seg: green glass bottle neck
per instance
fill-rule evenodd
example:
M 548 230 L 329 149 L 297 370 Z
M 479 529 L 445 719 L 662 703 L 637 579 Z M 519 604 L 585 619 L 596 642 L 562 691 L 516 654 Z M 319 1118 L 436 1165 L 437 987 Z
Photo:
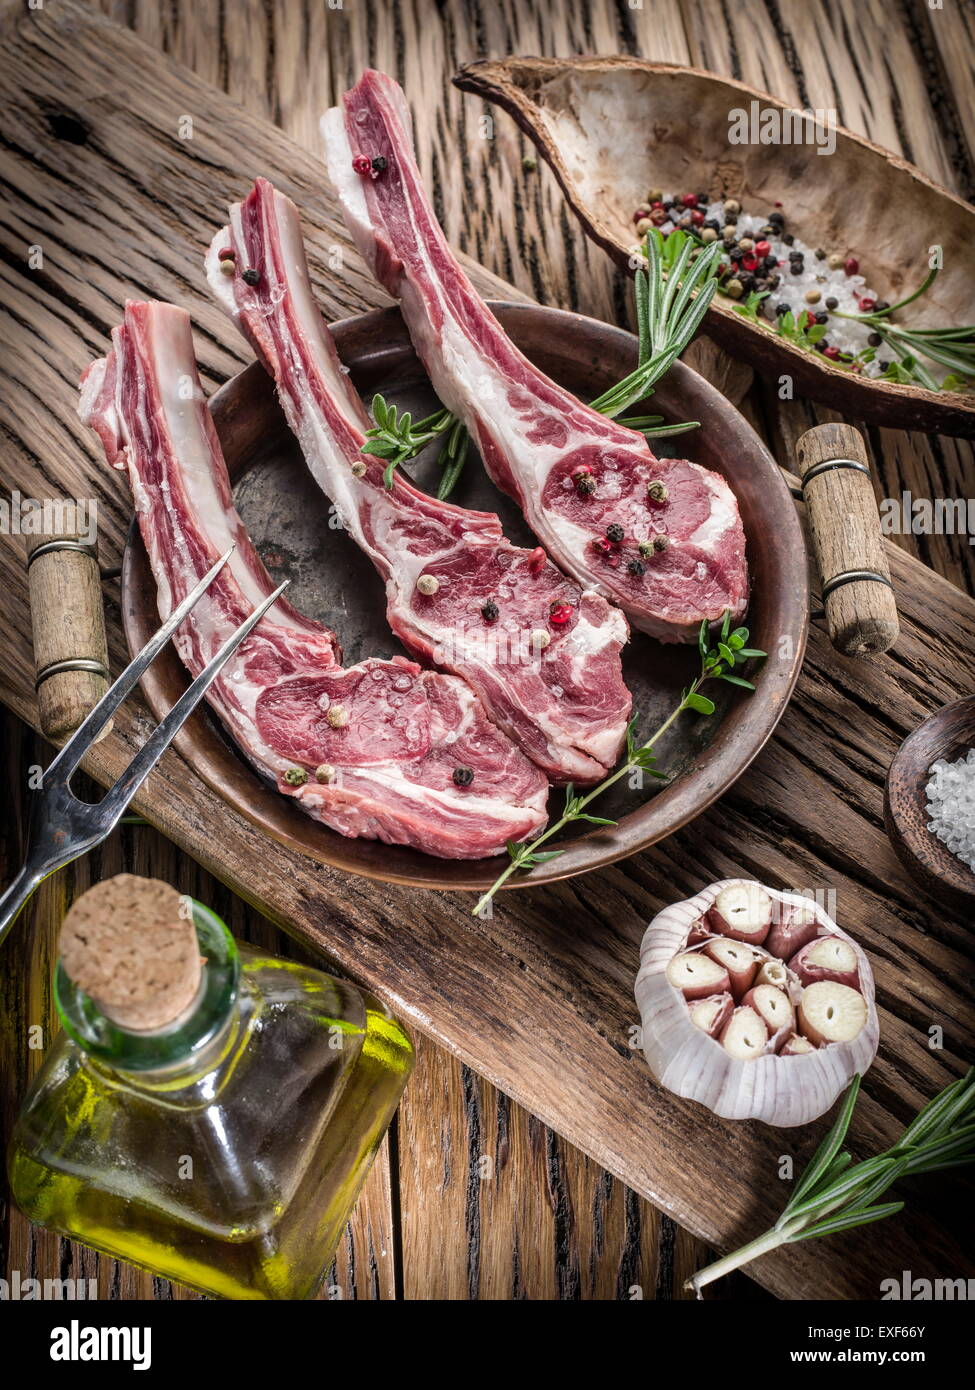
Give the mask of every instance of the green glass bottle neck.
M 219 1050 L 236 1013 L 240 984 L 240 962 L 236 944 L 222 920 L 206 907 L 193 900 L 192 909 L 201 955 L 204 960 L 197 997 L 179 1018 L 162 1029 L 144 1033 L 123 1028 L 104 1015 L 92 999 L 72 981 L 59 961 L 55 974 L 54 1000 L 66 1033 L 87 1055 L 115 1070 L 124 1072 L 178 1074 L 197 1069 L 215 1050 Z

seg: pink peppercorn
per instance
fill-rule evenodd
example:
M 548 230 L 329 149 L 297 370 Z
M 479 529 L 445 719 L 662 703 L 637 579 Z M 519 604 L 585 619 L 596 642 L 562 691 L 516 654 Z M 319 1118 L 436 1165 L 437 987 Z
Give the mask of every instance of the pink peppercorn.
M 688 193 L 682 196 L 681 201 L 682 205 L 686 208 L 692 209 L 698 207 L 698 200 L 696 195 L 692 193 Z
M 859 270 L 859 263 L 857 258 L 851 256 L 844 261 L 844 270 L 847 275 L 855 275 Z
M 571 621 L 573 614 L 573 609 L 570 604 L 562 602 L 556 602 L 551 605 L 549 620 L 555 626 L 564 626 Z
M 371 161 L 367 155 L 359 154 L 354 157 L 352 161 L 353 170 L 358 174 L 363 175 L 371 173 Z
M 604 555 L 608 554 L 612 549 L 612 545 L 610 541 L 604 537 L 594 538 L 592 542 L 593 549 Z
M 751 255 L 747 255 L 743 257 L 741 264 L 744 270 L 748 272 L 754 272 L 758 267 L 760 263 L 758 257 Z
M 693 210 L 691 213 L 691 217 L 692 225 L 702 225 L 705 220 L 705 215 L 703 211 L 698 208 Z
M 859 298 L 858 303 L 860 311 L 865 313 L 870 312 L 876 307 L 876 300 L 868 296 Z
M 769 242 L 763 239 L 756 242 L 755 248 L 755 254 L 758 258 L 763 259 L 770 254 L 771 247 Z
M 223 247 L 218 253 L 218 259 L 221 261 L 230 261 L 235 260 L 235 250 L 231 247 Z
M 546 554 L 542 547 L 537 547 L 532 552 L 529 558 L 528 567 L 531 574 L 536 575 L 541 571 L 545 564 Z

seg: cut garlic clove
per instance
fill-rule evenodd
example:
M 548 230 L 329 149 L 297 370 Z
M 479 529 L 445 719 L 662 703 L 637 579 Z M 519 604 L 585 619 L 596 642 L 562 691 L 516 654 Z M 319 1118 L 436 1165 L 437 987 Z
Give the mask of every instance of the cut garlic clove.
M 783 989 L 770 984 L 760 984 L 749 990 L 742 1000 L 743 1005 L 750 1007 L 761 1017 L 771 1036 L 783 1029 L 794 1029 L 795 1014 L 791 1001 Z
M 758 969 L 758 962 L 751 947 L 742 942 L 723 937 L 712 938 L 704 948 L 704 954 L 723 967 L 727 971 L 735 999 L 739 1000 L 752 984 Z
M 722 993 L 694 1002 L 689 1009 L 689 1015 L 694 1026 L 713 1038 L 717 1037 L 725 1027 L 734 1010 L 734 1001 L 730 993 Z
M 741 1006 L 735 1009 L 730 1020 L 720 1035 L 721 1045 L 732 1058 L 738 1060 L 758 1059 L 764 1051 L 768 1038 L 768 1031 L 762 1019 L 754 1008 Z
M 712 930 L 718 934 L 755 945 L 761 945 L 769 932 L 772 919 L 773 902 L 766 890 L 759 884 L 742 881 L 736 881 L 717 895 L 707 915 L 707 921 Z
M 854 989 L 858 987 L 857 955 L 849 943 L 836 936 L 823 936 L 805 945 L 789 962 L 789 967 L 799 978 L 804 986 L 825 980 L 845 984 Z
M 686 952 L 671 960 L 667 968 L 667 978 L 670 984 L 682 991 L 684 998 L 689 1001 L 728 991 L 730 987 L 728 972 L 717 962 L 698 952 Z
M 827 1043 L 850 1043 L 858 1037 L 866 1026 L 868 1015 L 866 1001 L 859 992 L 844 984 L 831 981 L 818 981 L 805 988 L 800 1001 L 798 1015 L 800 1032 L 815 1046 L 820 1047 Z
M 766 960 L 760 966 L 754 980 L 755 986 L 767 984 L 781 990 L 787 990 L 789 983 L 789 977 L 786 967 L 782 962 L 773 960 Z
M 736 1058 L 690 1019 L 690 1010 L 698 1001 L 687 1004 L 680 989 L 668 981 L 667 970 L 673 958 L 686 952 L 690 933 L 708 914 L 721 890 L 739 885 L 741 880 L 726 880 L 707 887 L 691 899 L 668 906 L 653 919 L 644 935 L 636 989 L 645 1058 L 657 1083 L 684 1098 L 699 1102 L 720 1116 L 733 1119 L 757 1119 L 783 1128 L 804 1124 L 827 1112 L 856 1073 L 865 1074 L 875 1057 L 879 1032 L 872 975 L 865 953 L 813 900 L 766 889 L 784 923 L 796 907 L 810 914 L 817 934 L 836 936 L 849 943 L 855 952 L 867 1018 L 862 1031 L 851 1041 L 818 1046 L 800 1036 L 782 1043 L 777 1053 L 768 1048 L 756 1057 Z M 793 1004 L 800 988 L 794 976 L 787 977 Z

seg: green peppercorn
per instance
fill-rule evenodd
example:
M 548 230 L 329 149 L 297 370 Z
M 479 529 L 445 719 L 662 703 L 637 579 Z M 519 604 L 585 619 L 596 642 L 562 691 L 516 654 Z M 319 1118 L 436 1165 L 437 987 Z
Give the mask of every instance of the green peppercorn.
M 287 770 L 284 775 L 284 779 L 287 784 L 294 787 L 299 787 L 307 783 L 309 779 L 308 773 L 305 769 L 298 767 L 292 767 Z

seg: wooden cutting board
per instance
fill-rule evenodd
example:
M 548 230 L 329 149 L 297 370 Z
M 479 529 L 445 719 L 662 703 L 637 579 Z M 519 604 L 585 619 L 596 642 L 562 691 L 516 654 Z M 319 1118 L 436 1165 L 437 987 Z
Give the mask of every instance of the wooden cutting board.
M 781 1155 L 809 1156 L 823 1123 L 799 1132 L 724 1122 L 655 1088 L 629 1036 L 636 1019 L 632 990 L 643 926 L 660 907 L 718 878 L 743 872 L 780 887 L 835 893 L 838 918 L 868 950 L 877 980 L 883 1039 L 852 1130 L 853 1147 L 864 1156 L 892 1139 L 908 1115 L 958 1072 L 972 1055 L 966 925 L 913 886 L 887 843 L 882 822 L 883 773 L 899 741 L 930 711 L 974 687 L 975 603 L 895 547 L 888 548 L 904 629 L 896 650 L 873 664 L 840 659 L 815 628 L 799 688 L 774 740 L 725 800 L 673 839 L 602 873 L 549 888 L 505 894 L 490 922 L 470 918 L 471 896 L 405 891 L 342 876 L 268 844 L 199 782 L 175 754 L 167 757 L 135 805 L 140 812 L 239 893 L 388 1000 L 401 1013 L 706 1241 L 725 1250 L 770 1225 L 788 1194 L 778 1175 Z M 382 301 L 338 225 L 318 162 L 232 102 L 72 0 L 37 10 L 8 5 L 3 17 L 5 127 L 0 144 L 0 173 L 9 190 L 3 228 L 2 495 L 97 497 L 102 564 L 118 564 L 130 509 L 124 481 L 107 471 L 75 415 L 77 375 L 105 346 L 127 296 L 160 296 L 183 304 L 193 314 L 202 371 L 211 387 L 247 360 L 243 344 L 207 295 L 200 259 L 211 234 L 257 173 L 269 175 L 302 207 L 320 303 L 331 320 Z M 970 1274 L 954 1179 L 912 1186 L 909 1220 L 768 1255 L 750 1272 L 783 1297 L 876 1297 L 880 1277 L 907 1269 L 932 1278 Z M 0 698 L 36 726 L 22 539 L 3 536 Z M 133 699 L 85 766 L 104 785 L 115 779 L 147 732 L 147 711 Z M 125 663 L 114 584 L 106 592 L 113 670 Z M 478 270 L 481 291 L 511 299 L 511 288 Z M 943 1050 L 929 1047 L 931 1028 L 943 1029 Z

